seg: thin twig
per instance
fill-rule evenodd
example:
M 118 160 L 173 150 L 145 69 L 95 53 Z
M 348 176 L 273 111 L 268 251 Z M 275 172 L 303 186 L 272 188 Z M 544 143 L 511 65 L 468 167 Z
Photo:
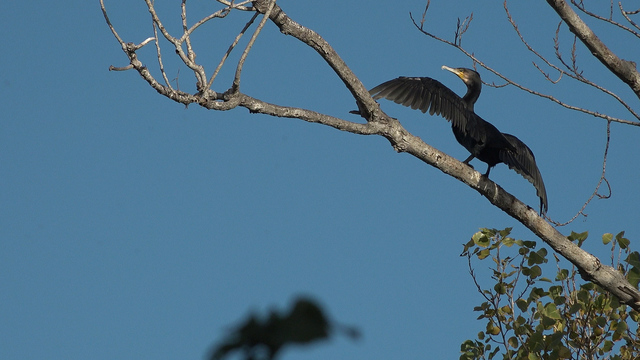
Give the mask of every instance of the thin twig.
M 121 45 L 123 49 L 125 48 L 125 44 L 118 34 L 110 21 L 110 20 L 107 14 L 106 9 L 104 5 L 104 1 L 100 0 L 100 3 L 102 12 L 107 24 L 111 31 L 114 36 Z
M 640 126 L 640 122 L 636 122 L 618 118 L 565 103 L 561 101 L 553 96 L 538 92 L 528 88 L 508 78 L 497 71 L 490 67 L 475 56 L 456 44 L 452 42 L 437 36 L 423 29 L 415 20 L 411 14 L 410 15 L 414 24 L 422 33 L 439 41 L 454 47 L 460 51 L 474 62 L 510 84 L 524 91 L 536 96 L 542 97 L 568 109 L 585 113 L 609 121 L 617 122 L 629 125 Z
M 473 19 L 473 13 L 471 13 L 470 16 L 465 17 L 465 19 L 461 21 L 458 17 L 457 22 L 456 30 L 454 34 L 454 43 L 458 45 L 459 46 L 461 46 L 462 37 L 465 32 L 469 29 L 470 24 Z
M 269 18 L 271 12 L 275 6 L 276 0 L 272 0 L 260 23 L 258 25 L 241 56 L 237 66 L 235 75 L 232 87 L 232 89 L 239 89 L 240 83 L 240 77 L 243 66 L 247 56 L 259 34 Z
M 122 67 L 116 67 L 112 65 L 109 67 L 109 71 L 124 71 L 128 70 L 133 69 L 133 65 L 129 64 L 129 65 Z
M 157 52 L 157 57 L 161 74 L 166 84 L 170 89 L 171 87 L 170 81 L 169 81 L 164 68 L 164 63 L 163 65 L 161 50 L 158 36 L 157 27 L 155 23 L 156 22 L 152 22 L 153 32 L 154 30 L 154 35 L 156 39 L 155 43 Z
M 203 67 L 195 63 L 195 60 L 190 57 L 184 50 L 181 43 L 189 37 L 176 38 L 169 34 L 165 27 L 159 18 L 157 14 L 152 0 L 145 0 L 150 14 L 154 22 L 162 34 L 168 41 L 174 45 L 176 52 L 184 64 L 193 71 L 197 81 L 196 86 L 199 88 L 205 85 L 206 79 L 206 75 Z
M 525 87 L 515 82 L 498 72 L 489 67 L 456 43 L 448 41 L 428 32 L 424 29 L 424 25 L 426 17 L 427 6 L 419 26 L 410 14 L 415 26 L 423 33 L 439 41 L 450 45 L 456 48 L 462 52 L 474 62 L 474 67 L 477 64 L 490 71 L 508 83 L 534 95 L 542 97 L 557 103 L 562 106 L 571 109 L 587 113 L 596 116 L 601 117 L 607 120 L 607 141 L 604 154 L 603 172 L 594 191 L 585 204 L 576 214 L 572 219 L 565 223 L 561 224 L 552 220 L 545 215 L 545 218 L 554 224 L 560 226 L 565 225 L 571 222 L 581 214 L 585 216 L 584 210 L 591 200 L 596 196 L 603 198 L 610 196 L 611 189 L 605 176 L 606 164 L 606 158 L 608 153 L 610 134 L 609 130 L 611 121 L 627 123 L 638 126 L 640 123 L 632 122 L 625 120 L 612 118 L 607 115 L 596 113 L 592 111 L 572 106 L 564 103 L 551 95 L 543 94 Z M 577 79 L 577 75 L 566 72 L 558 68 L 543 57 L 528 44 L 523 37 L 508 11 L 505 0 L 504 4 L 509 20 L 524 44 L 529 50 L 535 54 L 551 67 L 557 70 L 562 74 L 566 74 L 580 81 L 589 84 L 590 82 L 584 78 Z M 598 191 L 603 182 L 609 187 L 609 196 L 600 195 Z M 606 92 L 608 91 L 594 84 L 592 85 Z M 573 67 L 577 72 L 577 65 Z M 615 93 L 610 95 L 615 97 Z M 633 110 L 629 110 L 635 115 Z
M 467 254 L 468 262 L 469 272 L 476 287 L 478 291 L 487 301 L 491 300 L 482 289 L 482 288 L 478 282 L 471 262 L 472 255 L 469 251 Z
M 621 299 L 636 310 L 640 311 L 640 293 L 617 271 L 607 266 L 593 266 L 598 260 L 575 245 L 549 223 L 542 220 L 536 212 L 499 186 L 462 163 L 435 149 L 403 128 L 399 122 L 382 112 L 358 79 L 330 45 L 318 34 L 292 20 L 275 4 L 266 0 L 252 2 L 259 8 L 261 13 L 266 13 L 269 5 L 275 6 L 278 16 L 273 16 L 271 20 L 283 34 L 292 36 L 314 49 L 331 67 L 351 92 L 359 105 L 365 107 L 368 120 L 365 124 L 348 121 L 308 110 L 275 105 L 253 98 L 231 89 L 220 95 L 211 91 L 193 94 L 173 90 L 157 82 L 138 58 L 136 52 L 136 45 L 129 43 L 122 43 L 123 50 L 129 58 L 131 66 L 159 93 L 178 103 L 187 104 L 195 103 L 208 109 L 225 110 L 240 106 L 254 113 L 262 113 L 277 117 L 295 118 L 314 123 L 318 123 L 355 134 L 378 135 L 388 140 L 396 151 L 405 152 L 455 178 L 482 194 L 489 202 L 505 212 L 531 230 L 554 249 L 580 268 L 586 276 Z M 183 61 L 185 57 L 183 52 L 178 54 Z
M 223 56 L 207 84 L 206 89 L 210 89 L 214 81 L 222 67 L 225 62 L 232 51 L 238 43 L 240 39 L 245 33 L 255 20 L 258 17 L 259 13 L 255 12 L 251 19 L 246 23 L 244 27 L 236 37 L 233 42 L 229 47 L 225 54 Z
M 252 1 L 253 0 L 249 0 L 243 1 L 237 4 L 234 4 L 234 1 L 219 0 L 215 0 L 229 7 L 234 7 L 232 8 L 244 11 L 255 11 L 255 9 L 253 6 L 249 7 L 248 6 L 244 6 L 244 4 L 251 3 Z
M 595 13 L 588 11 L 582 2 L 579 5 L 575 0 L 571 0 L 571 3 L 578 9 L 587 15 L 594 18 L 610 24 L 615 26 L 632 34 L 635 36 L 640 38 L 640 34 L 632 29 L 618 22 L 613 20 L 612 16 L 613 12 L 613 4 L 611 4 L 610 15 L 608 19 Z
M 640 26 L 633 21 L 632 20 L 628 15 L 634 15 L 640 13 L 640 9 L 639 9 L 635 11 L 625 11 L 622 6 L 622 3 L 620 2 L 618 3 L 621 13 L 626 20 L 633 26 L 637 29 L 640 30 Z
M 560 78 L 565 74 L 575 80 L 582 82 L 599 90 L 614 98 L 630 113 L 636 118 L 640 120 L 640 115 L 633 110 L 625 101 L 616 94 L 609 90 L 585 78 L 582 74 L 578 72 L 575 55 L 575 43 L 576 39 L 574 36 L 574 44 L 572 52 L 572 60 L 575 64 L 571 67 L 564 61 L 559 48 L 560 47 L 559 34 L 562 22 L 559 23 L 554 37 L 554 47 L 556 56 L 569 71 L 569 72 L 564 71 L 554 64 L 549 61 L 532 47 L 524 38 L 515 21 L 509 12 L 506 0 L 503 4 L 508 20 L 526 48 L 550 67 L 559 72 Z M 596 113 L 586 109 L 575 107 L 571 107 L 558 101 L 557 103 L 570 109 L 584 112 L 594 116 L 603 117 L 596 115 Z M 640 122 L 633 122 L 626 120 L 613 118 L 606 116 L 604 120 L 626 123 L 631 125 L 640 126 Z M 545 76 L 548 80 L 553 82 L 546 74 Z M 513 84 L 519 87 L 519 85 Z M 559 78 L 556 82 L 560 80 Z M 536 65 L 537 68 L 541 71 Z
M 564 226 L 574 221 L 577 217 L 581 215 L 587 217 L 588 215 L 584 211 L 589 203 L 596 197 L 602 199 L 606 199 L 610 198 L 612 194 L 612 190 L 609 182 L 606 177 L 606 166 L 608 154 L 610 143 L 610 131 L 611 121 L 608 121 L 606 131 L 606 141 L 604 153 L 603 158 L 602 170 L 600 178 L 596 186 L 594 191 L 591 195 L 583 205 L 581 209 L 569 220 L 567 222 L 561 223 L 556 222 L 545 216 L 545 218 L 555 225 L 558 226 Z M 598 192 L 603 182 L 607 185 L 608 193 L 607 195 L 603 195 Z
M 216 18 L 225 18 L 229 14 L 231 10 L 237 7 L 228 7 L 218 10 L 218 11 L 207 16 L 203 18 L 197 22 L 188 29 L 183 27 L 184 31 L 182 36 L 179 40 L 180 43 L 184 42 L 195 30 L 210 20 Z
M 186 6 L 186 0 L 182 0 L 181 5 L 181 16 L 183 31 L 183 35 L 180 40 L 184 39 L 187 47 L 187 56 L 191 62 L 195 62 L 195 54 L 191 45 L 190 36 L 186 35 L 188 31 L 187 21 Z

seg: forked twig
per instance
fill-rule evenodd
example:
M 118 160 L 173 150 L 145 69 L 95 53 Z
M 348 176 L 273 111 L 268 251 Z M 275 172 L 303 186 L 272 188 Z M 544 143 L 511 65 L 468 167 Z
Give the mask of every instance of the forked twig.
M 543 61 L 546 65 L 555 70 L 560 74 L 558 80 L 554 81 L 536 65 L 534 65 L 550 82 L 556 83 L 565 75 L 575 80 L 579 81 L 597 89 L 616 99 L 623 107 L 637 119 L 640 120 L 640 115 L 633 110 L 625 101 L 616 94 L 609 90 L 587 79 L 578 71 L 576 51 L 576 40 L 575 36 L 572 50 L 572 65 L 568 65 L 564 60 L 560 51 L 560 45 L 559 34 L 562 22 L 559 22 L 554 38 L 554 48 L 556 56 L 569 71 L 565 71 L 556 65 L 552 63 L 532 47 L 525 39 L 515 21 L 512 17 L 510 13 L 505 0 L 503 4 L 507 18 L 516 33 L 519 37 L 521 41 L 530 52 Z M 606 116 L 604 120 L 625 123 L 631 125 L 640 126 L 640 122 L 634 122 L 622 119 L 618 119 Z M 577 107 L 571 107 L 560 102 L 556 101 L 559 104 L 570 109 L 580 111 L 595 116 L 600 117 L 596 113 L 586 109 Z
M 621 1 L 618 4 L 622 15 L 632 26 L 639 30 L 640 30 L 640 26 L 633 21 L 632 20 L 629 16 L 630 15 L 635 15 L 639 13 L 640 13 L 640 9 L 633 11 L 625 11 L 622 6 L 622 5 Z
M 240 77 L 243 66 L 247 56 L 259 34 L 268 20 L 271 13 L 275 5 L 276 0 L 271 0 L 270 4 L 261 21 L 254 32 L 241 56 L 237 66 L 235 75 L 232 87 L 232 91 L 237 90 L 240 85 Z
M 582 2 L 579 3 L 575 0 L 571 0 L 571 3 L 578 9 L 587 15 L 601 21 L 608 23 L 617 27 L 634 35 L 635 36 L 640 38 L 640 33 L 618 22 L 613 20 L 613 6 L 611 6 L 609 18 L 604 17 L 590 11 L 588 11 Z M 625 12 L 621 9 L 623 16 Z M 633 22 L 628 19 L 627 20 L 633 24 Z M 619 3 L 619 4 L 621 8 L 621 3 Z
M 640 122 L 636 122 L 614 117 L 594 111 L 571 105 L 564 102 L 551 95 L 545 94 L 526 87 L 514 81 L 490 67 L 479 59 L 474 55 L 470 53 L 462 47 L 452 42 L 437 36 L 427 31 L 419 24 L 415 20 L 411 14 L 410 15 L 415 27 L 424 34 L 441 42 L 454 47 L 460 51 L 466 56 L 474 62 L 474 67 L 476 63 L 508 83 L 522 90 L 534 95 L 544 98 L 568 109 L 581 112 L 600 118 L 629 125 L 640 126 Z
M 234 4 L 234 1 L 219 0 L 215 0 L 222 4 L 232 8 L 244 11 L 255 11 L 255 8 L 252 6 L 244 6 L 245 4 L 250 3 L 253 1 L 251 0 L 246 0 L 241 2 L 237 4 Z
M 469 16 L 465 17 L 465 19 L 461 21 L 458 17 L 457 22 L 456 30 L 454 34 L 454 43 L 455 43 L 459 46 L 461 46 L 462 37 L 465 32 L 469 29 L 470 24 L 473 19 L 473 14 L 472 12 Z
M 260 13 L 255 12 L 251 19 L 246 23 L 244 27 L 236 37 L 233 42 L 223 56 L 207 84 L 206 89 L 210 89 L 214 81 L 225 62 L 232 51 L 238 43 L 240 39 L 245 33 L 253 23 Z

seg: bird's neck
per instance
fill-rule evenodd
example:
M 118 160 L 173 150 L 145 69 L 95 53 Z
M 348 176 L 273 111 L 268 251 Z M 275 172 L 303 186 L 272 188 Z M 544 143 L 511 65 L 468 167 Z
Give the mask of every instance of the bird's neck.
M 470 111 L 474 111 L 474 105 L 477 100 L 479 97 L 481 90 L 482 83 L 475 83 L 474 84 L 468 85 L 467 88 L 467 92 L 462 99 L 465 103 L 467 107 Z

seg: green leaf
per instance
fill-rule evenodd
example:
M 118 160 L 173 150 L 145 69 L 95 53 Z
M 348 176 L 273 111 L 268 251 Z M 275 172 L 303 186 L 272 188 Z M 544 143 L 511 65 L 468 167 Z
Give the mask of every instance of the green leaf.
M 609 352 L 613 348 L 614 344 L 613 342 L 609 340 L 605 340 L 604 343 L 604 347 L 603 345 L 602 349 L 604 352 Z
M 589 291 L 594 290 L 596 289 L 596 285 L 594 283 L 588 282 L 589 283 L 582 284 L 580 287 L 581 289 Z
M 503 239 L 502 242 L 505 246 L 510 247 L 515 243 L 515 241 L 514 239 L 510 237 L 507 237 Z
M 538 354 L 534 353 L 529 353 L 528 358 L 528 360 L 541 360 L 540 356 Z
M 632 267 L 627 274 L 626 277 L 630 284 L 637 288 L 639 283 L 640 283 L 640 269 L 637 267 Z
M 534 287 L 531 291 L 529 297 L 532 300 L 536 300 L 547 295 L 547 293 L 543 290 L 545 289 Z
M 490 244 L 490 238 L 483 232 L 476 232 L 472 237 L 472 239 L 476 245 L 482 247 L 487 248 Z
M 559 296 L 563 296 L 563 290 L 561 286 L 555 285 L 557 286 L 553 286 L 549 287 L 549 292 L 550 296 L 552 299 L 557 297 Z
M 558 352 L 558 357 L 561 359 L 568 359 L 572 358 L 572 354 L 570 350 L 566 347 L 562 345 L 561 345 Z
M 544 329 L 547 330 L 551 329 L 556 323 L 559 320 L 544 316 L 543 316 L 541 320 L 541 323 Z
M 559 320 L 563 319 L 562 318 L 555 304 L 551 303 L 549 303 L 545 305 L 544 310 L 545 308 L 545 313 L 544 315 L 552 319 Z
M 528 263 L 529 266 L 537 264 L 541 264 L 547 261 L 546 260 L 546 259 L 537 252 L 532 252 L 529 254 Z
M 482 260 L 489 256 L 490 254 L 490 250 L 488 249 L 484 249 L 477 253 L 477 255 L 478 259 Z
M 625 231 L 622 231 L 616 235 L 616 239 L 621 249 L 626 249 L 630 243 L 630 240 L 624 238 Z
M 464 246 L 463 251 L 464 252 L 460 255 L 463 256 L 467 255 L 468 251 L 475 245 L 475 243 L 472 237 Z
M 555 280 L 558 281 L 562 281 L 568 278 L 569 272 L 567 269 L 560 269 L 557 274 Z
M 581 303 L 575 303 L 573 304 L 572 304 L 569 310 L 569 314 L 573 314 L 572 315 L 578 312 L 579 311 L 584 309 L 584 305 Z
M 577 233 L 572 231 L 568 238 L 571 241 L 576 241 L 581 248 L 583 242 L 587 239 L 588 235 L 588 231 L 586 231 L 582 233 Z
M 490 353 L 488 358 L 491 359 L 493 359 L 500 349 L 499 345 L 498 348 L 497 346 L 495 350 Z
M 526 300 L 522 299 L 518 299 L 515 303 L 518 308 L 523 312 L 526 312 L 528 307 L 528 303 Z
M 494 287 L 494 291 L 498 294 L 505 294 L 507 291 L 506 287 L 504 283 L 500 282 L 501 283 L 497 283 Z
M 640 268 L 640 253 L 639 253 L 636 251 L 634 251 L 629 254 L 625 260 L 625 262 L 634 267 Z
M 532 279 L 534 279 L 538 277 L 542 274 L 542 272 L 541 268 L 537 265 L 534 266 L 530 268 L 530 273 L 529 277 Z
M 512 227 L 508 227 L 504 229 L 499 231 L 500 236 L 504 238 L 508 236 L 510 233 L 512 229 Z
M 603 244 L 605 245 L 609 244 L 612 240 L 613 238 L 613 234 L 609 233 L 604 233 L 602 237 Z
M 591 297 L 588 291 L 584 289 L 581 289 L 577 291 L 577 299 L 584 304 L 589 303 L 591 299 Z

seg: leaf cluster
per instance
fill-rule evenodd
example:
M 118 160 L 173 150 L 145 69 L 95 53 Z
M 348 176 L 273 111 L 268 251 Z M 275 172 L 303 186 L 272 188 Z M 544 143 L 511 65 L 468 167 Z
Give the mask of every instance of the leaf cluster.
M 479 332 L 476 340 L 467 340 L 461 344 L 461 360 L 482 359 L 493 359 L 501 353 L 503 359 L 553 360 L 558 359 L 597 359 L 628 360 L 640 358 L 640 333 L 637 328 L 640 314 L 622 303 L 617 298 L 593 283 L 583 281 L 576 267 L 563 268 L 560 259 L 552 253 L 556 266 L 555 277 L 551 279 L 543 276 L 544 271 L 549 272 L 549 253 L 544 247 L 536 250 L 537 244 L 532 241 L 516 240 L 510 237 L 511 227 L 503 230 L 480 229 L 464 247 L 463 255 L 468 258 L 470 272 L 478 291 L 485 300 L 473 309 L 481 314 L 477 318 L 485 322 L 485 329 Z M 634 286 L 638 284 L 640 264 L 638 252 L 630 252 L 629 243 L 622 232 L 615 236 L 608 234 L 603 235 L 603 245 L 611 245 L 611 264 L 625 275 Z M 492 286 L 481 286 L 474 270 L 473 263 L 490 261 Z M 588 232 L 572 234 L 567 238 L 581 246 L 588 237 Z

